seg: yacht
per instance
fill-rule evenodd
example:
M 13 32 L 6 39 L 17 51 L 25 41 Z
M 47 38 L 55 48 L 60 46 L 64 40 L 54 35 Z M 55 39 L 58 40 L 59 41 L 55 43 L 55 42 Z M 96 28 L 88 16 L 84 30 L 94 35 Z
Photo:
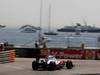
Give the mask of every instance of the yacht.
M 0 28 L 5 28 L 7 26 L 3 25 L 0 25 Z
M 20 28 L 21 32 L 28 33 L 34 33 L 38 30 L 40 29 L 40 28 L 29 25 L 25 25 Z
M 88 25 L 84 25 L 84 26 L 79 23 L 77 23 L 76 26 L 66 26 L 62 28 L 56 30 L 59 32 L 79 32 L 77 31 L 81 32 L 85 32 L 94 33 L 99 33 L 100 32 L 100 28 L 93 26 Z

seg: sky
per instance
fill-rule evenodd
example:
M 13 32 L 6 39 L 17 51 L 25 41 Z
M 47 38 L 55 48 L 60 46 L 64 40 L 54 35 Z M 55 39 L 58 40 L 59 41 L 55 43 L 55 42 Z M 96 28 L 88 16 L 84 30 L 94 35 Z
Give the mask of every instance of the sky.
M 71 25 L 72 25 L 78 22 L 79 23 L 83 24 L 84 26 L 84 19 L 87 23 L 87 24 L 92 26 L 94 25 L 98 27 L 100 27 L 100 0 L 0 0 L 0 24 L 3 24 L 8 26 L 9 27 L 19 27 L 23 25 L 28 24 L 36 26 L 40 26 L 40 2 L 42 1 L 43 8 L 42 9 L 42 26 L 43 28 L 47 28 L 48 27 L 48 23 L 49 19 L 48 20 L 49 12 L 49 5 L 51 5 L 51 27 L 54 28 L 60 28 L 64 26 Z

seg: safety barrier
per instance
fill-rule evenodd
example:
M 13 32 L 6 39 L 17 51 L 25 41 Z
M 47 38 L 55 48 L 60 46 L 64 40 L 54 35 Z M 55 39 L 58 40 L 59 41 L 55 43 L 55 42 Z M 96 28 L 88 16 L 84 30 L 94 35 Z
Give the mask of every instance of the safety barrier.
M 0 62 L 1 64 L 6 63 L 14 62 L 16 57 L 16 55 L 15 50 L 11 50 L 7 51 L 1 51 L 0 54 Z
M 48 49 L 44 49 L 30 48 L 17 48 L 15 49 L 16 51 L 17 58 L 18 57 L 32 58 L 36 58 L 36 57 L 40 55 L 38 54 L 41 54 L 41 58 L 42 57 L 48 54 L 53 55 L 58 58 L 65 59 L 79 59 L 94 60 L 100 60 L 100 49 L 91 49 L 93 48 L 89 49 L 85 49 L 73 48 L 64 49 L 66 48 L 50 48 L 47 50 Z M 48 52 L 49 49 L 49 53 Z
M 96 60 L 94 59 L 99 60 L 100 60 L 100 49 L 96 50 L 91 50 L 93 49 L 89 50 L 76 50 L 66 49 L 68 50 L 64 49 L 66 50 L 55 49 L 51 49 L 50 51 L 50 55 L 53 55 L 57 57 L 57 58 L 66 59 L 81 59 L 92 60 Z

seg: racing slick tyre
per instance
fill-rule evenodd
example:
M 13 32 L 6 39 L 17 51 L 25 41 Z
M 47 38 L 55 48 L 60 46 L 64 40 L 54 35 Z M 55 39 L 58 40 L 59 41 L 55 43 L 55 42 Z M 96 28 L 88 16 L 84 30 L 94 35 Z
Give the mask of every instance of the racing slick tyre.
M 72 69 L 73 68 L 73 64 L 72 61 L 67 61 L 66 64 L 66 68 L 68 69 Z
M 47 68 L 46 69 L 47 65 L 45 61 L 44 63 L 43 59 L 40 64 L 40 65 L 42 69 L 42 70 L 46 70 Z
M 52 71 L 56 69 L 56 63 L 54 62 L 50 62 L 49 65 L 48 70 Z
M 32 64 L 32 69 L 34 70 L 38 70 L 38 68 L 39 64 L 35 61 L 33 61 Z

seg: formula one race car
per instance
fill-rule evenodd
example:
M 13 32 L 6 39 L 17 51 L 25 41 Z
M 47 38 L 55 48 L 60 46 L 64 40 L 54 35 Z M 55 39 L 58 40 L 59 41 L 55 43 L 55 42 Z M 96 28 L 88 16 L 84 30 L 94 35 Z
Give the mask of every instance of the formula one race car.
M 39 61 L 33 61 L 32 64 L 32 69 L 35 70 L 57 70 L 61 69 L 65 67 L 68 69 L 72 69 L 73 68 L 73 64 L 72 61 L 66 60 L 68 61 L 58 60 L 53 56 L 51 55 L 49 56 L 45 59 L 43 60 L 42 58 L 42 60 L 38 62 Z

